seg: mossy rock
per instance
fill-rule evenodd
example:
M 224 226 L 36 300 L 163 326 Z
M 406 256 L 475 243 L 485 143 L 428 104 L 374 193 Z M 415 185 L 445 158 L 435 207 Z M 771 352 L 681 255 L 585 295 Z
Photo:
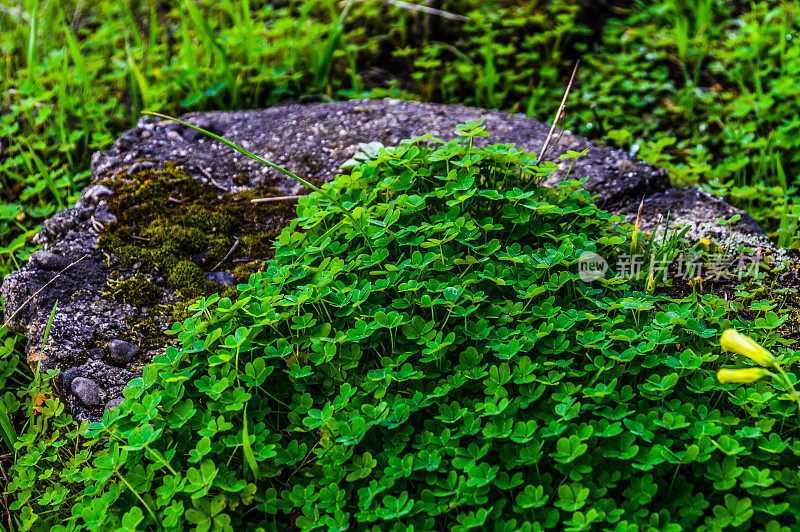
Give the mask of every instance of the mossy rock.
M 110 289 L 109 293 L 121 301 L 137 306 L 154 305 L 158 287 L 175 290 L 185 301 L 223 291 L 227 293 L 232 291 L 205 279 L 204 274 L 213 270 L 229 270 L 236 276 L 248 264 L 270 258 L 272 243 L 278 232 L 294 215 L 293 202 L 252 203 L 252 199 L 278 195 L 275 189 L 250 190 L 225 195 L 213 186 L 202 183 L 171 165 L 158 169 L 146 169 L 130 175 L 122 174 L 106 180 L 102 184 L 115 191 L 108 201 L 108 211 L 117 218 L 99 236 L 99 247 L 117 260 L 120 268 L 146 274 L 158 280 L 148 283 L 140 275 Z
M 183 127 L 147 116 L 105 153 L 95 155 L 92 166 L 93 185 L 83 191 L 77 204 L 46 221 L 36 239 L 45 251 L 69 261 L 82 261 L 39 292 L 57 273 L 36 260 L 4 279 L 3 294 L 9 329 L 29 335 L 28 355 L 33 362 L 44 356 L 42 367 L 73 371 L 75 362 L 87 361 L 87 346 L 100 347 L 116 337 L 140 344 L 143 349 L 142 363 L 149 361 L 172 338 L 161 332 L 192 314 L 191 303 L 214 292 L 234 300 L 238 293 L 237 287 L 215 285 L 204 278 L 209 271 L 228 271 L 241 283 L 266 268 L 272 252 L 272 242 L 295 215 L 294 201 L 251 203 L 253 198 L 304 193 L 300 186 L 282 174 L 244 158 L 223 145 L 195 135 Z M 411 136 L 431 133 L 435 138 L 450 139 L 457 124 L 482 118 L 494 142 L 513 143 L 520 149 L 538 153 L 550 127 L 522 116 L 465 107 L 379 100 L 284 106 L 279 109 L 191 114 L 183 118 L 224 136 L 318 184 L 332 180 L 342 165 L 360 150 L 359 143 L 379 142 L 390 147 Z M 652 199 L 645 202 L 646 221 L 658 221 L 658 198 L 669 198 L 692 212 L 673 211 L 687 222 L 694 211 L 706 213 L 710 224 L 739 212 L 723 204 L 713 209 L 694 209 L 708 198 L 689 189 L 670 191 L 667 173 L 610 147 L 600 147 L 569 133 L 556 131 L 545 158 L 559 164 L 551 179 L 560 180 L 566 175 L 587 181 L 585 185 L 612 214 L 634 215 L 643 194 Z M 142 366 L 115 368 L 92 366 L 93 377 L 111 395 L 118 394 Z M 56 299 L 59 303 L 57 321 L 42 355 L 42 334 Z M 590 150 L 572 166 L 557 158 L 568 150 L 579 151 Z M 82 409 L 67 391 L 67 408 L 74 413 Z M 762 233 L 749 233 L 755 247 L 765 241 Z M 722 227 L 742 233 L 742 222 Z M 728 239 L 722 234 L 718 243 L 725 247 Z M 796 278 L 779 284 L 796 286 Z M 98 417 L 102 410 L 86 414 Z

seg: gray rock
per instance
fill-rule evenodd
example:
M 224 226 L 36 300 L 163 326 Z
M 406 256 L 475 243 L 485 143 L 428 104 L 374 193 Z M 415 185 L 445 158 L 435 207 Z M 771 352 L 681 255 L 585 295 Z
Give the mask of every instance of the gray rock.
M 83 377 L 75 377 L 71 383 L 71 389 L 84 405 L 88 407 L 100 405 L 105 395 L 104 390 L 93 380 Z
M 663 236 L 663 226 L 668 213 L 671 228 L 688 228 L 685 238 L 696 241 L 704 237 L 726 246 L 730 238 L 731 249 L 736 250 L 740 246 L 769 248 L 773 246 L 755 220 L 744 211 L 731 207 L 720 198 L 694 186 L 675 188 L 645 196 L 642 210 L 639 220 L 640 231 Z M 639 200 L 625 205 L 621 205 L 614 214 L 624 215 L 626 223 L 635 223 L 638 211 Z M 716 220 L 729 220 L 739 214 L 739 220 L 727 225 Z
M 29 261 L 34 267 L 38 267 L 44 270 L 59 271 L 63 269 L 72 262 L 71 260 L 46 251 L 35 251 L 30 257 Z
M 549 130 L 549 126 L 520 115 L 467 107 L 384 99 L 300 105 L 290 104 L 263 110 L 195 113 L 185 115 L 183 119 L 223 136 L 307 179 L 332 180 L 342 164 L 358 152 L 360 143 L 380 142 L 386 146 L 398 145 L 401 140 L 429 133 L 445 141 L 454 137 L 457 124 L 482 119 L 490 137 L 476 139 L 477 146 L 492 143 L 513 143 L 518 147 L 538 154 Z M 273 186 L 290 195 L 301 190 L 298 184 L 281 173 L 242 156 L 230 148 L 176 123 L 161 121 L 154 117 L 142 117 L 136 128 L 123 135 L 108 152 L 95 154 L 92 161 L 93 177 L 100 179 L 129 167 L 131 160 L 144 159 L 162 164 L 169 161 L 177 162 L 184 170 L 206 183 L 211 174 L 217 183 L 229 190 L 236 190 L 243 176 L 249 179 L 249 186 Z M 588 179 L 587 188 L 598 195 L 601 205 L 612 206 L 631 197 L 666 190 L 670 186 L 667 171 L 634 159 L 621 150 L 599 146 L 568 132 L 557 131 L 544 158 L 559 163 L 559 168 L 547 182 L 552 185 L 565 177 L 570 161 L 559 161 L 559 156 L 569 150 L 581 151 L 588 148 L 589 153 L 577 161 L 570 176 Z
M 136 345 L 126 341 L 116 339 L 109 342 L 109 352 L 111 357 L 114 362 L 120 365 L 125 365 L 139 355 L 141 349 Z
M 209 272 L 205 274 L 205 279 L 213 282 L 220 285 L 227 286 L 235 286 L 238 284 L 236 279 L 234 275 L 228 272 L 222 271 L 215 271 L 213 272 Z
M 81 195 L 85 202 L 92 203 L 96 203 L 103 197 L 108 196 L 113 194 L 113 191 L 109 188 L 103 185 L 98 184 L 86 188 Z
M 164 348 L 139 349 L 136 345 L 113 341 L 125 337 L 137 343 L 142 336 L 135 327 L 148 319 L 148 327 L 169 328 L 171 317 L 117 302 L 105 295 L 109 276 L 128 275 L 98 248 L 98 235 L 113 218 L 105 198 L 113 193 L 113 181 L 140 171 L 172 164 L 202 182 L 233 192 L 269 185 L 288 195 L 300 191 L 298 184 L 283 174 L 244 157 L 223 144 L 186 127 L 147 116 L 139 120 L 137 127 L 123 134 L 106 153 L 95 153 L 92 162 L 93 185 L 84 190 L 75 206 L 48 219 L 33 240 L 43 247 L 21 270 L 5 277 L 1 289 L 10 330 L 28 335 L 26 351 L 29 365 L 62 370 L 63 387 L 68 410 L 81 418 L 98 419 L 102 414 L 106 397 L 121 397 L 127 382 L 141 374 L 141 367 Z M 460 106 L 449 106 L 385 99 L 304 105 L 292 104 L 264 110 L 191 113 L 182 118 L 224 136 L 310 180 L 332 181 L 342 164 L 361 150 L 360 143 L 379 142 L 388 147 L 404 139 L 428 133 L 439 139 L 453 139 L 456 124 L 482 119 L 491 136 L 477 139 L 475 144 L 514 143 L 516 147 L 538 154 L 550 127 L 523 116 Z M 768 246 L 769 241 L 751 217 L 696 188 L 672 189 L 666 171 L 634 159 L 621 150 L 596 145 L 569 132 L 556 131 L 545 158 L 560 166 L 543 184 L 553 186 L 566 176 L 570 162 L 557 158 L 568 150 L 589 152 L 575 163 L 570 177 L 583 179 L 600 206 L 633 222 L 642 196 L 646 198 L 640 222 L 643 231 L 656 231 L 658 218 L 669 210 L 671 223 L 689 224 L 691 238 L 710 237 L 725 245 L 730 237 L 734 243 Z M 224 286 L 237 283 L 229 272 L 213 272 L 207 278 Z M 44 349 L 42 335 L 55 301 L 60 303 Z M 179 300 L 174 290 L 166 289 L 160 303 L 168 308 Z M 108 344 L 114 364 L 107 363 L 96 346 Z M 730 226 L 717 223 L 718 217 L 727 219 L 738 213 L 742 218 Z M 68 261 L 81 259 L 53 281 Z M 165 285 L 162 272 L 154 274 L 156 284 Z

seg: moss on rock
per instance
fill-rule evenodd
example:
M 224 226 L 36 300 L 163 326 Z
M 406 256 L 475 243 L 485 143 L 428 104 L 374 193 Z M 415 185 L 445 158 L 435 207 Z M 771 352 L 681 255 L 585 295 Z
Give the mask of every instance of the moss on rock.
M 272 244 L 280 232 L 295 216 L 295 202 L 252 203 L 251 199 L 281 195 L 277 189 L 260 189 L 224 194 L 212 186 L 204 184 L 172 165 L 157 169 L 148 169 L 129 176 L 122 172 L 101 183 L 115 191 L 108 199 L 108 209 L 118 220 L 106 225 L 99 238 L 99 247 L 107 253 L 112 272 L 103 295 L 137 307 L 147 307 L 149 312 L 132 315 L 126 323 L 131 335 L 130 339 L 147 350 L 162 347 L 167 340 L 162 331 L 169 322 L 182 321 L 194 314 L 191 308 L 201 298 L 215 294 L 235 300 L 240 292 L 236 286 L 223 286 L 205 278 L 209 271 L 229 271 L 240 282 L 246 282 L 252 273 L 262 270 L 272 255 Z
M 171 164 L 162 168 L 145 170 L 129 176 L 122 173 L 102 183 L 115 191 L 109 199 L 109 209 L 117 218 L 99 237 L 99 247 L 117 258 L 119 267 L 152 274 L 159 284 L 175 289 L 187 302 L 215 292 L 234 298 L 237 292 L 235 287 L 223 287 L 205 279 L 203 274 L 214 269 L 227 270 L 243 282 L 270 257 L 272 244 L 282 228 L 294 217 L 294 202 L 253 203 L 251 199 L 280 195 L 276 189 L 259 189 L 223 194 L 212 186 L 200 182 Z M 135 277 L 130 285 L 113 289 L 114 298 L 125 297 L 127 303 L 153 302 L 157 288 L 145 288 L 143 279 Z M 136 297 L 133 293 L 143 293 L 146 297 Z
M 115 280 L 110 278 L 107 282 L 107 290 L 106 294 L 119 301 L 138 307 L 150 307 L 156 304 L 160 299 L 164 291 L 148 280 L 140 276 L 135 276 L 131 278 L 123 280 Z

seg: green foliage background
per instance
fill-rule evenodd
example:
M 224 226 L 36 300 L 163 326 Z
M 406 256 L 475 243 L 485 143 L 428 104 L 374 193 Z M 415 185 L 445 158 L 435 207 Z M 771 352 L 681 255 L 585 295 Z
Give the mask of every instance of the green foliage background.
M 750 212 L 784 247 L 796 244 L 799 209 L 796 196 L 799 175 L 800 5 L 797 1 L 618 2 L 587 10 L 580 0 L 514 2 L 442 1 L 436 7 L 469 19 L 457 22 L 376 1 L 356 2 L 347 7 L 329 0 L 275 3 L 190 0 L 174 3 L 123 1 L 45 2 L 22 0 L 0 10 L 0 277 L 23 263 L 34 248 L 30 240 L 42 220 L 70 204 L 88 180 L 90 153 L 109 147 L 116 135 L 133 125 L 143 108 L 176 114 L 193 110 L 265 107 L 282 101 L 391 96 L 498 108 L 551 121 L 575 60 L 582 61 L 563 125 L 576 133 L 630 150 L 643 159 L 668 168 L 675 184 L 698 184 Z M 622 436 L 597 436 L 602 416 L 586 413 L 610 398 L 637 410 L 625 433 L 636 435 L 642 473 L 609 481 L 630 502 L 628 523 L 606 522 L 609 530 L 666 529 L 684 507 L 694 508 L 681 526 L 740 527 L 788 520 L 796 507 L 796 419 L 771 385 L 722 389 L 698 363 L 718 363 L 709 344 L 722 327 L 737 324 L 775 343 L 785 316 L 783 303 L 757 299 L 757 290 L 740 290 L 737 310 L 747 309 L 762 321 L 732 322 L 731 307 L 716 299 L 661 301 L 632 286 L 608 288 L 614 295 L 596 332 L 614 335 L 613 341 L 642 347 L 641 360 L 621 366 L 632 381 L 603 391 L 584 397 L 579 416 L 567 419 L 575 404 L 561 406 L 565 433 L 542 439 L 554 470 L 517 486 L 510 468 L 494 490 L 522 490 L 519 515 L 537 501 L 538 486 L 563 474 L 556 498 L 543 502 L 543 523 L 562 511 L 576 531 L 615 512 L 589 481 L 569 471 L 555 454 L 589 440 L 613 446 Z M 0 331 L 0 389 L 19 431 L 14 480 L 15 512 L 32 525 L 32 508 L 52 508 L 39 519 L 59 517 L 90 481 L 117 485 L 89 500 L 102 501 L 126 482 L 149 487 L 171 449 L 144 452 L 124 475 L 117 466 L 129 463 L 113 453 L 87 471 L 93 453 L 79 445 L 77 430 L 48 385 L 50 376 L 33 377 L 18 354 L 22 340 Z M 194 470 L 203 478 L 204 454 L 223 455 L 252 477 L 271 474 L 253 467 L 244 450 L 250 437 L 268 447 L 282 425 L 249 425 L 237 420 L 233 440 L 195 449 Z M 141 401 L 117 421 L 114 430 L 162 416 L 153 430 L 175 429 L 147 390 L 176 383 L 155 377 L 141 385 Z M 183 509 L 192 507 L 200 529 L 225 525 L 232 498 L 186 499 Z M 275 490 L 275 503 L 258 511 L 301 508 L 301 514 L 280 517 L 312 523 L 328 517 L 306 514 L 322 494 Z M 676 499 L 649 515 L 652 486 L 708 495 L 709 486 L 686 487 L 687 478 L 703 479 L 717 491 L 701 500 Z M 290 421 L 309 440 L 292 482 L 304 490 L 312 448 L 324 439 L 298 419 Z M 489 517 L 468 505 L 441 521 L 465 528 Z M 336 521 L 342 512 L 356 515 L 359 497 L 346 496 L 342 507 L 337 490 L 325 511 Z M 393 483 L 379 508 L 403 511 L 410 502 Z M 318 404 L 292 403 L 305 420 L 327 413 L 321 397 Z M 338 441 L 331 467 L 350 467 L 357 459 Z M 693 394 L 711 393 L 721 407 L 700 415 Z M 469 468 L 507 464 L 496 456 L 463 468 L 464 483 L 480 484 Z M 147 503 L 117 524 L 132 530 L 145 521 Z M 486 402 L 502 402 L 504 386 L 488 380 Z M 579 379 L 591 368 L 560 367 L 556 360 L 551 371 Z M 555 290 L 577 312 L 586 304 L 576 292 L 566 296 Z M 476 452 L 466 440 L 445 451 L 460 456 Z M 584 344 L 578 331 L 568 327 L 563 333 L 572 347 Z M 202 349 L 240 340 L 229 330 Z M 647 367 L 657 351 L 674 371 Z M 219 307 L 210 304 L 203 327 L 213 329 Z M 654 329 L 679 331 L 668 341 L 650 339 Z M 630 332 L 618 333 L 617 315 L 627 322 L 637 315 Z M 140 452 L 144 446 L 128 441 L 119 453 Z M 269 453 L 262 448 L 250 450 L 260 463 Z M 292 375 L 292 386 L 305 386 L 304 376 Z M 243 500 L 267 495 L 237 491 Z M 564 386 L 559 393 L 568 399 L 577 391 Z M 184 330 L 184 338 L 200 338 L 202 332 Z M 105 468 L 109 478 L 85 477 Z M 505 366 L 517 380 L 518 362 Z M 358 454 L 363 465 L 379 457 Z M 499 378 L 507 370 L 493 360 Z M 12 446 L 0 438 L 0 454 Z M 206 427 L 211 439 L 222 429 Z M 593 463 L 582 453 L 576 464 Z M 665 464 L 675 465 L 671 482 Z

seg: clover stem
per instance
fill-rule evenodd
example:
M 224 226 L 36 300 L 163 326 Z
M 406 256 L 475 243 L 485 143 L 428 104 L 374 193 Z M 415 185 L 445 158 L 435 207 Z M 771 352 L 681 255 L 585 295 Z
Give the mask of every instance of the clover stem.
M 678 464 L 675 470 L 670 483 L 668 490 L 667 498 L 669 498 L 672 492 L 673 487 L 678 473 L 680 469 L 681 464 Z
M 791 394 L 793 399 L 797 403 L 798 407 L 798 417 L 800 417 L 800 396 L 797 392 L 795 388 L 785 371 L 775 362 L 774 367 L 779 373 L 780 378 L 782 382 L 787 393 Z
M 127 481 L 119 472 L 120 471 L 115 470 L 114 473 L 126 486 L 136 497 L 142 504 L 153 519 L 159 529 L 163 529 L 162 528 L 156 516 L 153 511 L 140 495 Z
M 163 457 L 157 452 L 150 448 L 146 445 L 143 447 L 148 450 L 156 459 L 169 469 L 170 472 L 174 475 L 178 475 L 178 474 Z

